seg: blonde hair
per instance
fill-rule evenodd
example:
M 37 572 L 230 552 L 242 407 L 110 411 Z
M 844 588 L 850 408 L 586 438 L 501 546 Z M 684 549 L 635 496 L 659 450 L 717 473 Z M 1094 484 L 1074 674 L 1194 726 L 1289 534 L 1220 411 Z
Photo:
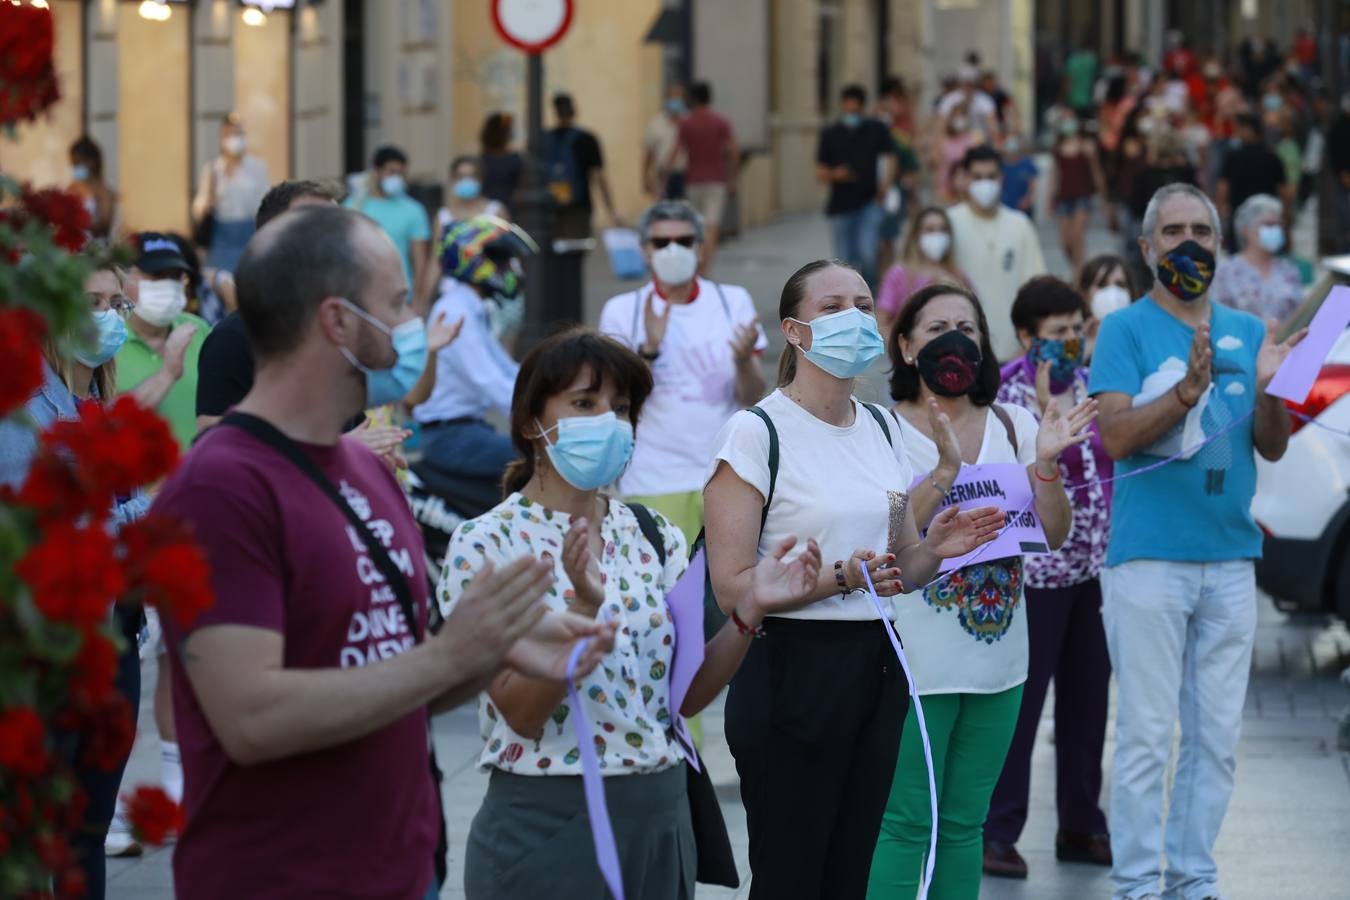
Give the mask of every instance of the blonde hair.
M 955 237 L 951 222 L 945 210 L 938 206 L 929 206 L 920 209 L 910 220 L 907 226 L 900 255 L 901 260 L 907 265 L 922 264 L 932 264 L 932 261 L 921 255 L 918 247 L 922 221 L 930 214 L 935 214 L 941 217 L 946 227 L 950 240 L 948 248 L 943 258 L 937 263 L 944 268 L 955 271 L 954 251 L 955 247 Z

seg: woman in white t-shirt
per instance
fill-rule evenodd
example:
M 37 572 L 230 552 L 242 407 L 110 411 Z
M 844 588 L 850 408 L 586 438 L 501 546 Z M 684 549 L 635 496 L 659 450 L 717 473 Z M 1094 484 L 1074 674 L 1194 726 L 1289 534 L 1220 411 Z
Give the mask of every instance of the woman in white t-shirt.
M 897 629 L 906 639 L 911 672 L 922 700 L 941 800 L 933 887 L 943 898 L 978 898 L 982 863 L 983 822 L 1014 731 L 1028 667 L 1026 618 L 1022 610 L 1022 558 L 978 559 L 918 590 L 894 599 Z M 1096 415 L 1096 401 L 1090 399 L 1063 414 L 1053 407 L 1040 423 L 1024 408 L 994 404 L 1001 377 L 984 312 L 975 295 L 960 286 L 933 284 L 915 293 L 901 312 L 888 343 L 894 371 L 890 385 L 906 453 L 918 479 L 911 493 L 911 514 L 922 527 L 948 499 L 961 464 L 1014 463 L 1024 465 L 1048 545 L 1053 549 L 1064 543 L 1073 521 L 1057 458 L 1063 450 L 1090 437 L 1086 429 Z M 930 795 L 923 750 L 911 712 L 904 729 L 894 778 L 872 866 L 869 897 L 911 896 L 917 889 L 931 838 Z
M 923 583 L 934 575 L 941 558 L 966 553 L 993 537 L 1003 519 L 993 507 L 966 513 L 951 508 L 936 518 L 922 542 L 907 511 L 911 474 L 896 419 L 851 397 L 855 377 L 884 351 L 867 284 L 853 268 L 825 259 L 801 268 L 785 283 L 780 302 L 781 328 L 788 342 L 780 367 L 779 388 L 752 410 L 736 413 L 722 430 L 705 489 L 708 562 L 718 604 L 730 613 L 751 588 L 757 564 L 788 534 L 816 535 L 824 564 L 806 605 L 764 619 L 764 640 L 755 641 L 734 678 L 726 704 L 726 735 L 737 765 L 748 824 L 753 898 L 863 898 L 907 703 L 905 682 L 860 568 L 866 566 L 881 597 L 894 596 L 904 583 Z
M 809 539 L 790 563 L 782 561 L 796 539 L 778 542 L 749 576 L 750 588 L 721 629 L 705 644 L 703 661 L 678 708 L 671 692 L 678 633 L 667 596 L 687 567 L 687 543 L 679 529 L 658 513 L 622 502 L 601 490 L 613 483 L 631 458 L 634 430 L 653 383 L 646 362 L 616 341 L 580 327 L 551 337 L 537 345 L 522 363 L 512 405 L 511 437 L 522 458 L 506 472 L 507 498 L 485 514 L 461 525 L 450 543 L 437 595 L 447 618 L 468 585 L 486 569 L 527 554 L 553 560 L 555 581 L 543 600 L 545 607 L 618 622 L 614 651 L 577 684 L 581 708 L 572 708 L 563 687 L 508 671 L 495 677 L 479 701 L 480 721 L 486 742 L 479 764 L 492 769 L 487 794 L 469 832 L 465 860 L 465 888 L 468 898 L 607 897 L 584 808 L 575 716 L 584 716 L 592 728 L 627 896 L 649 900 L 689 900 L 694 894 L 696 857 L 684 767 L 692 752 L 677 729 L 678 718 L 695 713 L 717 696 L 740 664 L 765 614 L 798 606 L 820 575 L 819 547 Z

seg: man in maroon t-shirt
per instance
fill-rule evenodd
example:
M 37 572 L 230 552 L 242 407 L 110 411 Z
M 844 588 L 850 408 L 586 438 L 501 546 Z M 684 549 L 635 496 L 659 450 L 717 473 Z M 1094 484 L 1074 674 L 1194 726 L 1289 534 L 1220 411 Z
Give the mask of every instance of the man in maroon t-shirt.
M 394 591 L 374 563 L 360 534 L 329 496 L 277 450 L 227 421 L 205 433 L 156 497 L 155 509 L 187 520 L 209 559 L 216 603 L 184 633 L 166 619 L 177 725 L 185 773 L 186 826 L 174 854 L 175 891 L 192 899 L 328 897 L 419 900 L 432 892 L 438 813 L 428 762 L 428 711 L 441 712 L 473 697 L 503 664 L 540 677 L 561 680 L 570 648 L 579 637 L 595 635 L 582 667 L 591 667 L 613 642 L 613 627 L 544 611 L 538 601 L 551 582 L 551 563 L 525 557 L 479 580 L 438 633 L 417 644 Z M 335 207 L 313 206 L 285 213 L 254 236 L 235 273 L 239 309 L 258 361 L 253 388 L 235 410 L 278 428 L 319 468 L 385 549 L 410 586 L 421 633 L 426 619 L 427 593 L 422 540 L 405 498 L 388 467 L 357 440 L 342 437 L 343 424 L 417 363 L 416 343 L 398 329 L 414 319 L 400 256 L 378 226 L 359 214 Z
M 716 250 L 727 195 L 735 190 L 735 180 L 739 163 L 739 151 L 730 121 L 711 109 L 711 88 L 707 82 L 696 82 L 689 89 L 690 113 L 681 120 L 678 127 L 678 142 L 667 161 L 666 168 L 672 168 L 681 149 L 686 155 L 686 198 L 703 216 L 705 233 L 699 273 L 706 276 L 711 269 Z

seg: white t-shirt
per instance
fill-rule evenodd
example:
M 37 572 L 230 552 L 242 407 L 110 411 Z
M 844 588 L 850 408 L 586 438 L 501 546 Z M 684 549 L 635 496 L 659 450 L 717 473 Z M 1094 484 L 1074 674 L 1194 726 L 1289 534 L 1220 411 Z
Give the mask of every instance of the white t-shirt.
M 798 537 L 798 544 L 787 558 L 794 558 L 813 536 L 821 547 L 823 566 L 832 572 L 835 560 L 847 560 L 857 549 L 868 548 L 883 554 L 896 545 L 908 506 L 908 493 L 913 477 L 898 424 L 888 411 L 883 412 L 893 443 L 889 443 L 880 425 L 861 403 L 854 399 L 855 421 L 847 428 L 825 423 L 777 390 L 758 404 L 773 420 L 779 437 L 779 466 L 775 489 L 757 551 L 760 557 L 790 534 Z M 706 475 L 709 481 L 724 460 L 737 475 L 766 497 L 769 489 L 769 438 L 766 424 L 749 410 L 736 413 L 716 438 L 717 453 Z M 878 616 L 869 595 L 856 591 L 847 596 L 835 595 L 782 617 L 815 620 L 876 620 Z
M 753 300 L 744 288 L 698 279 L 698 296 L 691 302 L 673 307 L 658 357 L 652 364 L 654 389 L 644 405 L 638 426 L 633 457 L 619 485 L 625 496 L 655 496 L 701 490 L 718 431 L 739 407 L 735 395 L 736 366 L 730 345 L 736 328 L 754 322 L 759 333 L 755 350 L 762 352 L 768 341 L 759 325 Z M 615 296 L 604 305 L 598 329 L 635 349 L 645 340 L 644 308 L 655 286 L 650 282 L 639 289 Z M 658 314 L 665 309 L 666 302 L 655 296 L 654 306 Z
M 414 418 L 421 423 L 469 417 L 481 418 L 494 408 L 509 416 L 519 364 L 512 359 L 492 332 L 488 310 L 481 296 L 469 285 L 450 279 L 442 279 L 444 291 L 432 308 L 428 318 L 433 320 L 442 315 L 451 323 L 463 317 L 464 325 L 458 338 L 439 352 L 437 359 L 437 379 L 431 398 L 413 409 Z
M 957 265 L 967 276 L 986 313 L 993 350 L 1000 361 L 1009 361 L 1022 353 L 1011 319 L 1011 309 L 1018 290 L 1029 279 L 1047 272 L 1035 226 L 1025 214 L 1000 205 L 996 217 L 981 218 L 965 202 L 949 208 L 948 214 L 953 230 L 953 248 Z
M 893 600 L 896 626 L 903 642 L 919 695 L 953 693 L 997 693 L 1025 682 L 1028 669 L 1028 637 L 1023 595 L 1021 557 L 1014 564 L 1006 560 L 979 560 L 921 590 L 898 596 Z M 988 411 L 978 463 L 1034 463 L 1038 422 L 1030 412 L 1020 406 L 1001 404 L 1012 420 L 1018 446 L 1015 454 L 1004 425 L 992 411 Z M 935 444 L 901 416 L 903 443 L 914 472 L 921 477 L 932 471 L 939 457 Z
M 985 117 L 997 116 L 997 105 L 992 98 L 986 92 L 975 90 L 969 98 L 968 111 L 972 118 L 976 120 L 971 125 L 983 127 Z M 963 91 L 958 89 L 949 92 L 940 99 L 937 110 L 940 116 L 949 116 L 967 97 Z

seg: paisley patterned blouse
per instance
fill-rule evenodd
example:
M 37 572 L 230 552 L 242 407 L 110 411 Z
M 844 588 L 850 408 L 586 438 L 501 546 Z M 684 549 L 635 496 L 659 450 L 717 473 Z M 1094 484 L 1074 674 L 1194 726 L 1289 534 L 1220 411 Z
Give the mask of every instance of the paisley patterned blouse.
M 585 715 L 591 723 L 601 767 L 605 775 L 658 772 L 685 759 L 672 731 L 668 673 L 673 661 L 675 633 L 665 598 L 687 566 L 687 543 L 680 530 L 652 510 L 663 537 L 668 558 L 664 570 L 629 507 L 613 498 L 601 527 L 605 545 L 600 563 L 605 584 L 605 602 L 600 614 L 621 622 L 614 651 L 578 685 Z M 571 523 L 570 515 L 545 508 L 515 492 L 487 513 L 458 527 L 450 543 L 436 596 L 442 613 L 448 616 L 472 579 L 488 560 L 499 568 L 525 554 L 553 557 L 556 581 L 543 599 L 549 608 L 561 611 L 574 593 L 561 561 L 563 539 Z M 509 727 L 485 692 L 478 701 L 480 729 L 486 743 L 479 764 L 520 775 L 581 775 L 581 768 L 569 701 L 565 696 L 538 739 L 517 734 Z

